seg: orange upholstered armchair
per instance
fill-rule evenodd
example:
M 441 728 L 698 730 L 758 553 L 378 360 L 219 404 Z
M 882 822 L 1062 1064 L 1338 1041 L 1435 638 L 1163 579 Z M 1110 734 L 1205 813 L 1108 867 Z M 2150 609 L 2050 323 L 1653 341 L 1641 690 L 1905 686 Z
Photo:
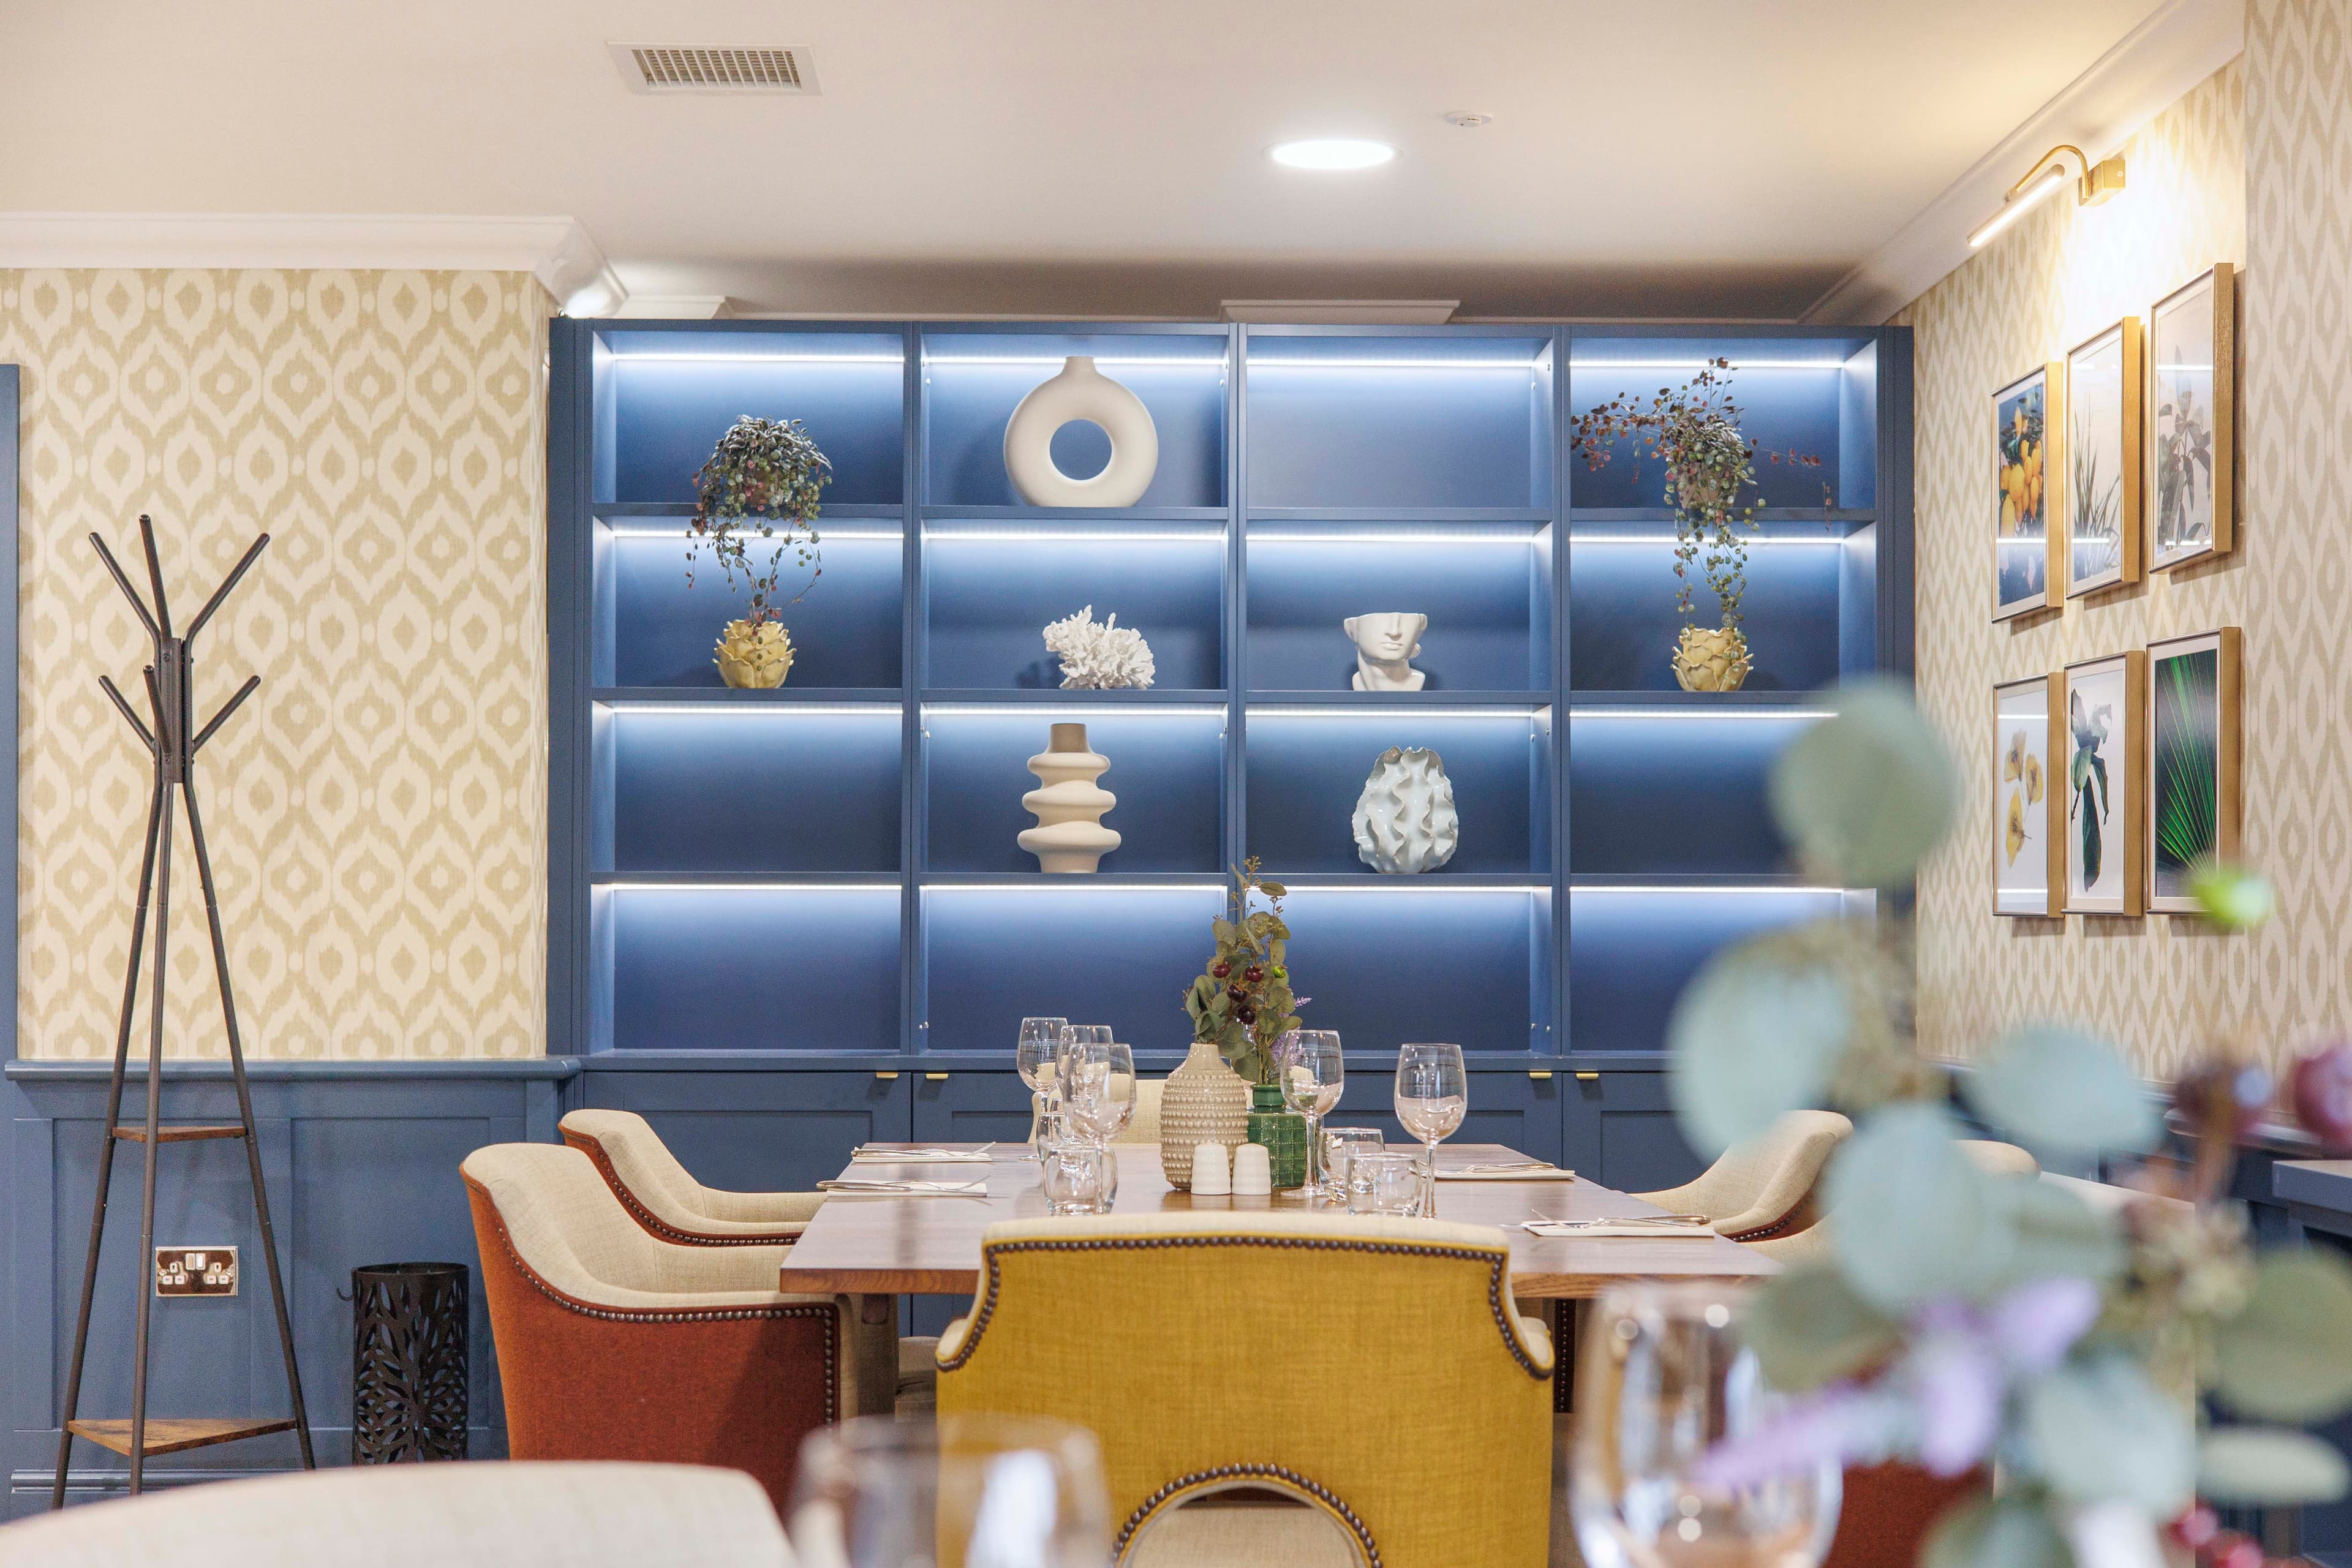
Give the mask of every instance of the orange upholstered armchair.
M 588 1156 L 632 1218 L 652 1235 L 678 1245 L 726 1247 L 773 1246 L 796 1240 L 824 1199 L 822 1193 L 741 1193 L 705 1187 L 688 1172 L 641 1115 L 622 1110 L 581 1110 L 569 1112 L 559 1124 L 565 1142 Z
M 762 1484 L 779 1509 L 786 1506 L 800 1443 L 808 1432 L 857 1408 L 856 1382 L 867 1332 L 844 1298 L 780 1294 L 776 1288 L 782 1247 L 677 1247 L 650 1235 L 626 1212 L 586 1156 L 573 1149 L 542 1144 L 499 1144 L 478 1150 L 464 1162 L 504 1396 L 510 1453 L 515 1459 L 610 1459 L 706 1464 L 744 1470 Z

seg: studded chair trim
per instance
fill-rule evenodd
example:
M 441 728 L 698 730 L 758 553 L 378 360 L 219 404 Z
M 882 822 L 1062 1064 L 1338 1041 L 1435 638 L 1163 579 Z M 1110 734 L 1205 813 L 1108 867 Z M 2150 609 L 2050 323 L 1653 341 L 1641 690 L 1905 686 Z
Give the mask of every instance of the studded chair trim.
M 1253 1483 L 1267 1484 L 1294 1494 L 1322 1510 L 1351 1531 L 1367 1568 L 1383 1568 L 1381 1552 L 1370 1530 L 1348 1504 L 1328 1488 L 1289 1467 L 1267 1463 L 1234 1463 L 1192 1472 L 1171 1480 L 1145 1499 L 1122 1524 L 1114 1544 L 1114 1562 L 1123 1558 L 1135 1537 L 1156 1515 L 1196 1495 Z

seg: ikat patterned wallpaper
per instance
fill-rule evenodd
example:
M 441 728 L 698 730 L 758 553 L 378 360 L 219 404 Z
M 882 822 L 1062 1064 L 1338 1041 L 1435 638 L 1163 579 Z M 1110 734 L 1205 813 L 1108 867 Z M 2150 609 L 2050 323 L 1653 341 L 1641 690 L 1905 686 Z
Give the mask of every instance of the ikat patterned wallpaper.
M 131 563 L 140 511 L 153 513 L 173 610 L 184 621 L 259 530 L 273 542 L 197 646 L 199 721 L 257 672 L 263 688 L 206 747 L 197 774 L 247 1050 L 257 1058 L 351 1059 L 532 1056 L 543 1050 L 545 835 L 544 369 L 548 298 L 530 275 L 440 272 L 0 270 L 0 360 L 25 366 L 21 539 L 20 1055 L 49 1058 L 104 1057 L 111 1051 L 148 789 L 145 754 L 96 686 L 101 671 L 135 693 L 146 639 L 86 540 L 96 530 Z M 184 826 L 173 883 L 170 1049 L 178 1057 L 226 1055 L 203 914 Z
M 1922 705 L 1951 740 L 1968 774 L 1965 832 L 1922 872 L 1919 905 L 1919 1030 L 1931 1049 L 1967 1057 L 2000 1028 L 2035 1017 L 2067 1017 L 2109 1033 L 2151 1078 L 2167 1078 L 2214 1032 L 2242 1022 L 2276 1059 L 2352 1018 L 2352 436 L 2346 340 L 2352 267 L 2352 8 L 2347 0 L 2254 0 L 2244 54 L 2156 119 L 2127 147 L 2127 193 L 2089 210 L 2062 199 L 2030 216 L 1906 310 L 1918 352 L 1917 666 Z M 1990 744 L 1991 685 L 2226 623 L 2245 628 L 2244 853 L 2276 879 L 2278 916 L 2252 936 L 2222 936 L 2187 918 L 2012 920 L 1990 914 L 1991 773 L 1969 763 Z M 2152 301 L 2220 259 L 2241 265 L 2240 546 L 2233 555 L 2004 626 L 1989 620 L 1990 393 Z

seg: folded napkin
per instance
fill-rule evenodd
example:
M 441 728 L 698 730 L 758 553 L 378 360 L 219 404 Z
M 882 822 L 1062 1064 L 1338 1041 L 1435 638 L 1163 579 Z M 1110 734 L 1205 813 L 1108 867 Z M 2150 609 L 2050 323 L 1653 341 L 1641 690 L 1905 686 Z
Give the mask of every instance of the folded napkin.
M 976 1149 L 910 1148 L 887 1148 L 868 1145 L 854 1150 L 851 1156 L 853 1163 L 991 1163 L 993 1157 L 991 1152 L 992 1145 Z
M 912 1196 L 986 1196 L 988 1190 L 985 1181 L 943 1181 L 849 1178 L 819 1182 L 819 1190 L 836 1196 L 878 1195 Z
M 1662 1220 L 1647 1220 L 1631 1216 L 1620 1219 L 1590 1221 L 1525 1221 L 1520 1227 L 1536 1236 L 1550 1238 L 1579 1239 L 1596 1237 L 1639 1237 L 1654 1239 L 1681 1237 L 1716 1238 L 1717 1234 L 1707 1224 Z
M 1482 1181 L 1503 1182 L 1571 1181 L 1575 1179 L 1575 1172 L 1547 1164 L 1496 1163 L 1439 1170 L 1436 1177 L 1441 1181 Z

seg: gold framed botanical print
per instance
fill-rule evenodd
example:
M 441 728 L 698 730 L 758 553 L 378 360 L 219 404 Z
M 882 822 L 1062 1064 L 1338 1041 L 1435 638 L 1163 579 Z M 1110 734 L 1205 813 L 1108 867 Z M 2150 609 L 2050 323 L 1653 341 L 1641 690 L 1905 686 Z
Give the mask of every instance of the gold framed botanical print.
M 1994 557 L 1992 618 L 1998 621 L 2063 605 L 2061 530 L 2057 523 L 2063 459 L 2064 363 L 2053 361 L 1994 393 L 1991 400 L 1995 461 L 1992 508 Z
M 1994 686 L 1992 742 L 1994 909 L 1996 915 L 2054 918 L 2063 914 L 2066 863 L 2063 836 L 2063 816 L 2057 761 L 2062 755 L 2063 677 L 2052 673 Z
M 2230 263 L 2219 264 L 2152 307 L 2148 328 L 2149 387 L 2146 425 L 2144 501 L 2149 567 L 2160 571 L 2204 557 L 2227 553 L 2234 547 L 2235 375 L 2235 271 Z
M 2206 861 L 2232 859 L 2238 855 L 2241 815 L 2242 639 L 2240 628 L 2226 626 L 2215 631 L 2152 642 L 2148 645 L 2148 709 L 2147 733 L 2148 908 L 2157 912 L 2200 912 L 2189 884 Z
M 2071 598 L 2139 580 L 2142 575 L 2141 504 L 2142 410 L 2145 393 L 2141 323 L 2137 316 L 2127 316 L 2068 353 L 2066 376 L 2064 595 Z
M 2145 912 L 2145 752 L 2141 732 L 2145 707 L 2147 653 L 2133 649 L 2109 658 L 2068 665 L 2063 672 L 2064 689 L 2062 791 L 2066 876 L 2063 908 L 2069 913 L 2138 916 Z

